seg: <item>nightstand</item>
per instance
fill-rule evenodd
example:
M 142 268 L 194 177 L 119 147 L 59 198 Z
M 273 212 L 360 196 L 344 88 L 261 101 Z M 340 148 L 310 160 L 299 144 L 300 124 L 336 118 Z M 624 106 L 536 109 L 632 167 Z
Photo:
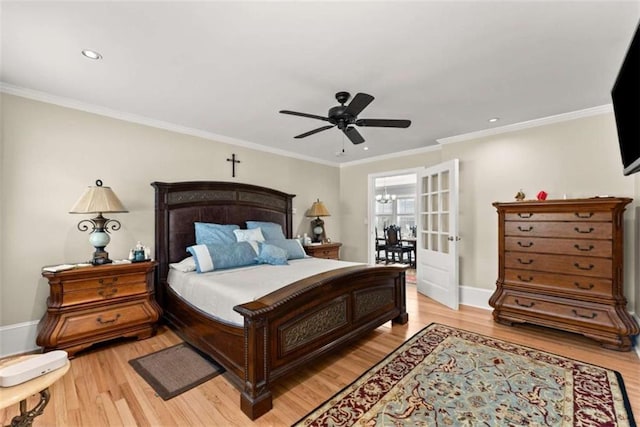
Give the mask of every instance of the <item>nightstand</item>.
M 71 358 L 77 352 L 99 342 L 124 337 L 147 338 L 155 334 L 161 311 L 154 298 L 154 273 L 156 262 L 147 262 L 81 267 L 59 272 L 42 272 L 43 276 L 49 280 L 50 295 L 47 301 L 47 311 L 39 323 L 36 343 L 47 351 L 57 349 L 66 350 Z
M 339 260 L 339 250 L 342 245 L 341 243 L 325 243 L 318 245 L 312 245 L 304 246 L 305 252 L 310 256 L 319 258 L 332 259 Z

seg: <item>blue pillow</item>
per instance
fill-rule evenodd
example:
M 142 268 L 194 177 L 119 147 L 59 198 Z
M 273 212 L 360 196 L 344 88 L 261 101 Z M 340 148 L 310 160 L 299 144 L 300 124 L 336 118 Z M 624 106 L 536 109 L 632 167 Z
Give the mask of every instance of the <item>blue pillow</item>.
M 282 265 L 288 265 L 287 258 L 287 251 L 278 247 L 274 245 L 260 243 L 260 251 L 259 256 L 255 259 L 259 264 Z
M 198 273 L 202 273 L 211 271 L 238 267 L 256 264 L 256 253 L 252 246 L 247 242 L 236 242 L 236 243 L 220 245 L 213 244 L 188 246 L 187 251 L 192 254 L 196 263 L 196 269 Z
M 232 231 L 241 228 L 237 225 L 231 225 L 233 224 L 226 225 L 210 223 L 195 222 L 195 230 L 196 244 L 230 244 L 236 242 L 236 236 Z
M 246 221 L 247 229 L 261 228 L 265 240 L 285 240 L 286 238 L 283 232 L 281 225 L 276 223 L 271 222 L 253 221 Z
M 305 252 L 298 239 L 276 239 L 274 240 L 265 240 L 264 244 L 268 244 L 279 247 L 287 252 L 287 260 L 296 259 L 300 259 L 305 257 Z

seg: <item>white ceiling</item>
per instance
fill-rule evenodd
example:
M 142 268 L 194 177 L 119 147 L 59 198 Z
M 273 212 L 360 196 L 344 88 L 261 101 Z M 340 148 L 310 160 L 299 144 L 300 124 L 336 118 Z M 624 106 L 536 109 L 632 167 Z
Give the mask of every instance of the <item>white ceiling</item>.
M 640 1 L 479 1 L 412 1 L 180 2 L 57 2 L 1 1 L 2 62 L 0 80 L 5 91 L 39 94 L 133 117 L 248 146 L 262 145 L 274 151 L 336 164 L 434 145 L 438 139 L 609 104 L 611 87 L 640 17 Z M 297 141 L 293 136 L 326 124 L 318 120 L 279 114 L 281 108 L 325 116 L 329 108 L 338 104 L 333 96 L 337 91 L 366 92 L 377 98 L 358 117 L 411 119 L 410 129 L 358 128 L 367 143 L 355 147 L 334 128 Z M 95 62 L 82 57 L 79 51 L 89 48 L 102 53 L 103 59 Z M 501 120 L 494 124 L 486 120 L 497 115 Z M 336 156 L 344 144 L 345 156 Z

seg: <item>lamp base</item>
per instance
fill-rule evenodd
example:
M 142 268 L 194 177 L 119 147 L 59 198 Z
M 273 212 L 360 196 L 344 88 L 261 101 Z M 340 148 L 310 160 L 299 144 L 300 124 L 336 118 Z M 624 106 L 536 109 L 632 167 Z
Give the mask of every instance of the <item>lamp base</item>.
M 96 248 L 96 250 L 93 255 L 93 259 L 91 260 L 91 264 L 95 266 L 96 265 L 103 265 L 112 263 L 112 259 L 109 259 L 108 252 L 104 251 L 102 248 Z

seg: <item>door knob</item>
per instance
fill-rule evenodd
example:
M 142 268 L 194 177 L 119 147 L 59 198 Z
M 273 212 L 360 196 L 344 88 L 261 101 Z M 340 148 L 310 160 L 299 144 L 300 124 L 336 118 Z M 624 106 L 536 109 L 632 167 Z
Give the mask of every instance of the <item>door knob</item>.
M 449 236 L 448 239 L 450 241 L 455 241 L 453 240 L 458 241 L 462 239 L 458 236 Z

